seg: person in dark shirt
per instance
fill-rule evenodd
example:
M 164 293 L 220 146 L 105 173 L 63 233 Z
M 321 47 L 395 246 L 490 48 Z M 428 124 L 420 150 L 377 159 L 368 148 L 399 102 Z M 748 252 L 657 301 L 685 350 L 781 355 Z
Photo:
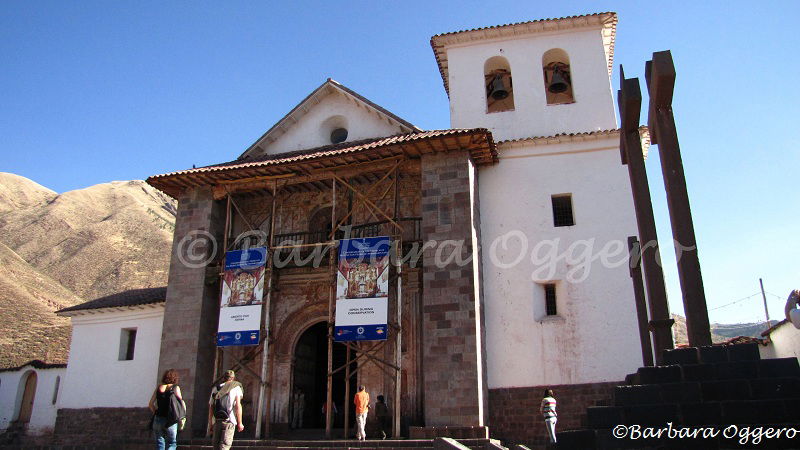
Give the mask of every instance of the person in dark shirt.
M 156 442 L 156 448 L 159 450 L 173 450 L 177 448 L 177 440 L 178 422 L 168 424 L 168 419 L 170 404 L 170 397 L 174 394 L 179 401 L 183 402 L 180 388 L 177 384 L 179 380 L 177 371 L 173 369 L 169 369 L 163 374 L 161 382 L 154 391 L 149 403 L 149 408 L 154 415 L 152 427 Z
M 386 403 L 383 395 L 377 395 L 377 402 L 375 406 L 376 410 L 376 415 L 382 435 L 382 439 L 386 439 L 390 435 L 391 431 L 391 415 L 388 407 Z

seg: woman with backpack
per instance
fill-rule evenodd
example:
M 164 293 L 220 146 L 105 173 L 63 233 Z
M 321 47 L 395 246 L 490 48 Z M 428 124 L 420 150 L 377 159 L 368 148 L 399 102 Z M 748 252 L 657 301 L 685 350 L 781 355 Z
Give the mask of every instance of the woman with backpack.
M 180 387 L 177 385 L 178 381 L 178 375 L 177 371 L 173 369 L 169 369 L 163 375 L 161 382 L 154 391 L 149 403 L 149 407 L 153 415 L 152 429 L 155 437 L 158 450 L 173 450 L 177 448 L 177 435 L 180 419 L 180 411 L 175 411 L 177 406 L 182 406 L 185 417 L 185 405 L 182 399 Z

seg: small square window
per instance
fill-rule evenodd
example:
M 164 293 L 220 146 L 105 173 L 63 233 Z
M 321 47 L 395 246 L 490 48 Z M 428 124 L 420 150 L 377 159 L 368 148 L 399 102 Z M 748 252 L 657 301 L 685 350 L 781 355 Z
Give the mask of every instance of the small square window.
M 135 344 L 137 332 L 137 328 L 131 328 L 129 329 L 122 329 L 121 333 L 119 351 L 119 361 L 128 361 L 134 359 Z
M 556 284 L 545 284 L 543 285 L 545 296 L 545 310 L 547 316 L 553 316 L 557 315 L 557 307 L 556 288 Z
M 572 226 L 575 224 L 571 198 L 571 194 L 567 194 L 563 195 L 555 195 L 551 197 L 552 202 L 553 218 L 555 227 Z

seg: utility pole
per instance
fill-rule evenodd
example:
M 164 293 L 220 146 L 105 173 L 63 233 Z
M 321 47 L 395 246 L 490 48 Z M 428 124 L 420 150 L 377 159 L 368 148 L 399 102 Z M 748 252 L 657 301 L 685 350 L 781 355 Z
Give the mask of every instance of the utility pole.
M 760 286 L 764 305 L 766 320 L 766 326 L 768 330 L 771 326 L 771 323 L 769 315 L 765 292 L 762 278 L 759 278 Z

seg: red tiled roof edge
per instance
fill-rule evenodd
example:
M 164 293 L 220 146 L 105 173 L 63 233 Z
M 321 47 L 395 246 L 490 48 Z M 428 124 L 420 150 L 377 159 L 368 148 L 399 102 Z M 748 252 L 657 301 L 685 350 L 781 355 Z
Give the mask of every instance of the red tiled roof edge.
M 477 133 L 485 133 L 489 139 L 491 148 L 494 149 L 494 142 L 489 131 L 484 128 L 476 128 L 472 129 L 453 129 L 424 131 L 371 139 L 341 144 L 332 145 L 294 152 L 286 152 L 293 156 L 280 157 L 285 154 L 268 155 L 276 157 L 267 159 L 237 162 L 238 160 L 197 168 L 183 170 L 150 176 L 147 181 L 178 175 L 201 173 L 217 172 L 247 167 L 255 167 L 307 160 L 329 156 L 333 156 L 386 146 L 416 141 L 429 138 Z
M 451 32 L 437 34 L 431 37 L 430 42 L 440 73 L 446 93 L 449 98 L 449 84 L 438 53 L 434 40 L 437 38 L 455 35 L 457 34 L 488 30 L 542 22 L 553 22 L 563 20 L 574 19 L 607 15 L 612 15 L 612 20 L 611 25 L 612 33 L 608 55 L 608 66 L 609 76 L 612 74 L 613 65 L 616 31 L 618 20 L 617 13 L 612 11 L 601 12 L 588 14 L 567 16 L 556 18 L 548 18 L 497 25 L 462 30 Z
M 37 369 L 49 369 L 66 368 L 68 364 L 56 363 L 49 363 L 39 360 L 32 360 L 16 367 L 0 368 L 0 372 L 5 372 L 16 371 L 21 369 L 27 366 L 31 366 Z

